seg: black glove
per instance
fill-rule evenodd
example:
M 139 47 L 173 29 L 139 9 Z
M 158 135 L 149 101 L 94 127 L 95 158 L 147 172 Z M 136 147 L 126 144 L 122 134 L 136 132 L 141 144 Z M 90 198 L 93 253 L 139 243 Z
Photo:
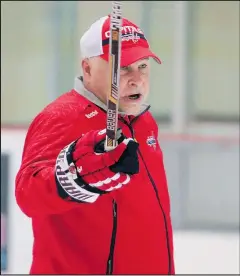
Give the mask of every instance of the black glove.
M 130 140 L 125 150 L 117 162 L 109 167 L 110 170 L 117 173 L 117 172 L 121 172 L 132 175 L 138 173 L 139 171 L 139 164 L 137 152 L 138 147 L 138 143 L 133 140 Z M 105 152 L 104 148 L 105 138 L 95 145 L 94 150 L 97 153 L 103 153 Z M 118 129 L 117 134 L 117 138 L 118 144 L 122 143 L 127 137 L 123 134 L 121 129 Z

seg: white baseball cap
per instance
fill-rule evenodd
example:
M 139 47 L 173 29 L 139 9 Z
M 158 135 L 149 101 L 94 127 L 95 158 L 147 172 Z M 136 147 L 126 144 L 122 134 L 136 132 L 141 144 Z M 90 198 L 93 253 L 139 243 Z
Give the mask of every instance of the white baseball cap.
M 147 40 L 144 35 L 143 31 L 136 25 L 125 18 L 122 18 L 122 37 L 121 60 L 121 66 L 127 66 L 141 59 L 152 57 L 157 63 L 161 64 L 160 58 L 151 51 L 149 44 Z M 109 48 L 110 26 L 110 15 L 101 18 L 94 22 L 90 27 L 84 34 L 80 40 L 80 49 L 82 58 L 88 58 L 92 57 L 99 56 L 108 62 L 109 54 Z

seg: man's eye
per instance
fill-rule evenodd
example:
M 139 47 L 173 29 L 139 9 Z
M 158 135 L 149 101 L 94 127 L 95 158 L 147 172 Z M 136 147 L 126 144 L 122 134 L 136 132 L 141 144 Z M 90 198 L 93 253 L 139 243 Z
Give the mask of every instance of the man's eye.
M 147 66 L 147 64 L 141 64 L 140 67 L 142 69 L 146 68 Z
M 122 68 L 121 66 L 121 70 L 126 71 L 128 70 L 128 67 L 127 66 L 123 66 Z

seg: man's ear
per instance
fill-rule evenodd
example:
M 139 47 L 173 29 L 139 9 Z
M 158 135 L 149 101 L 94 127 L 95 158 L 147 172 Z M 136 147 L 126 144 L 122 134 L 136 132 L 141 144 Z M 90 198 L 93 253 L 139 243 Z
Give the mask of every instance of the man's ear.
M 82 65 L 83 77 L 85 77 L 85 79 L 86 79 L 91 76 L 91 68 L 90 64 L 87 59 L 83 59 L 82 61 Z

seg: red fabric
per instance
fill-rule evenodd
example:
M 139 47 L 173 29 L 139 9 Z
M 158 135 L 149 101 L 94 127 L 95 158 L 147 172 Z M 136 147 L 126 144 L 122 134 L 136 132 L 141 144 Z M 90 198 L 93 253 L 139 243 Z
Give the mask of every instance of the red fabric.
M 58 196 L 54 175 L 54 168 L 57 156 L 62 148 L 85 133 L 93 129 L 104 129 L 106 122 L 106 113 L 73 90 L 61 96 L 42 111 L 33 121 L 27 134 L 23 154 L 22 164 L 16 177 L 16 200 L 22 211 L 32 219 L 34 237 L 33 258 L 30 274 L 105 274 L 110 249 L 113 221 L 112 200 L 115 199 L 117 203 L 117 228 L 113 264 L 113 274 L 168 274 L 169 254 L 171 255 L 171 274 L 174 274 L 173 252 L 169 197 L 163 162 L 162 152 L 158 144 L 150 146 L 150 142 L 157 138 L 157 126 L 149 112 L 144 113 L 133 124 L 136 139 L 140 144 L 139 148 L 146 165 L 157 187 L 162 208 L 166 217 L 170 252 L 168 252 L 164 217 L 144 164 L 140 156 L 140 173 L 127 185 L 106 195 L 100 196 L 94 204 L 84 204 L 66 201 Z M 119 119 L 119 125 L 127 137 L 131 136 L 130 128 Z M 85 116 L 96 110 L 95 116 Z
M 151 57 L 155 59 L 157 63 L 161 64 L 161 61 L 159 57 L 151 51 L 149 44 L 147 40 L 144 35 L 143 31 L 136 25 L 130 21 L 123 17 L 122 22 L 122 28 L 121 33 L 122 37 L 121 52 L 121 66 L 127 66 L 141 59 Z M 110 15 L 104 23 L 102 29 L 103 54 L 101 56 L 104 60 L 108 61 L 109 55 L 109 43 L 103 43 L 110 38 Z

